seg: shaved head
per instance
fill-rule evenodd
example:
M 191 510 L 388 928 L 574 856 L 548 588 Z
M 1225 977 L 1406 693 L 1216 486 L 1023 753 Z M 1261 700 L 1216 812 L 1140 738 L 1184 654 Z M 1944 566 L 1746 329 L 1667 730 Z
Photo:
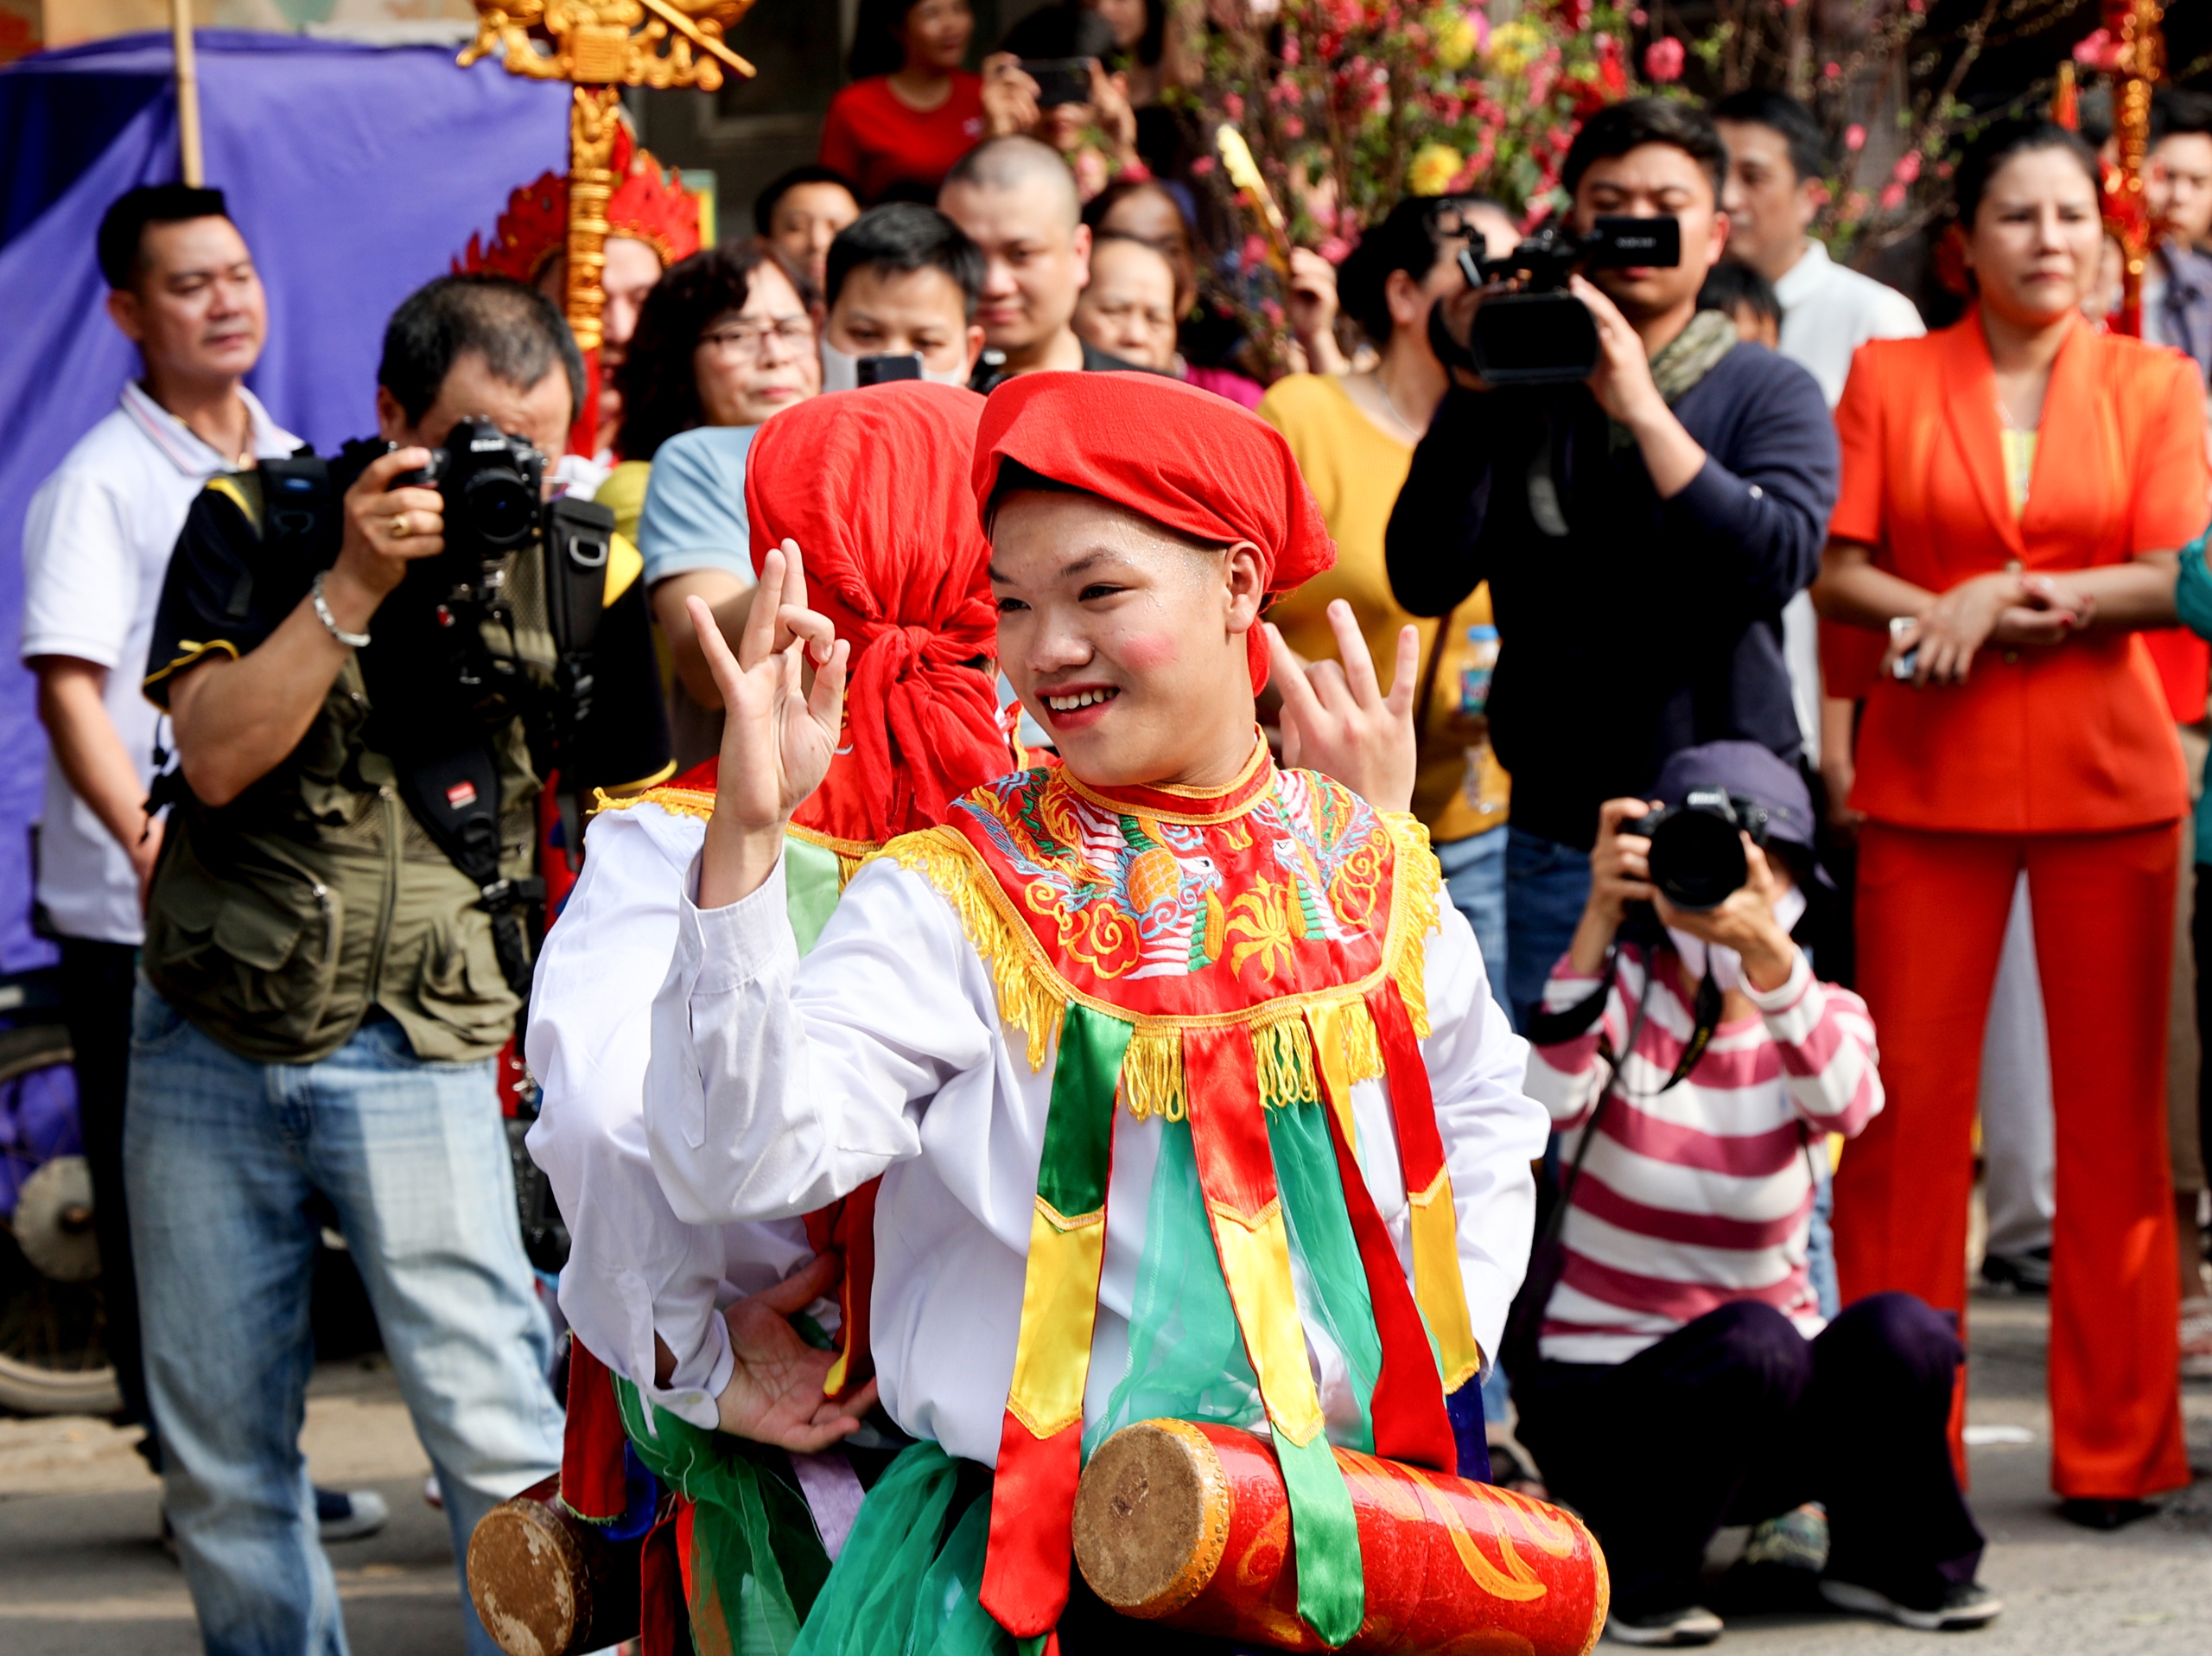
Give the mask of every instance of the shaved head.
M 1039 190 L 1051 203 L 1056 217 L 1065 228 L 1071 229 L 1080 222 L 1082 205 L 1071 169 L 1058 152 L 1038 140 L 1027 137 L 1014 136 L 988 140 L 967 152 L 945 177 L 940 192 L 946 194 L 958 188 L 1011 192 Z

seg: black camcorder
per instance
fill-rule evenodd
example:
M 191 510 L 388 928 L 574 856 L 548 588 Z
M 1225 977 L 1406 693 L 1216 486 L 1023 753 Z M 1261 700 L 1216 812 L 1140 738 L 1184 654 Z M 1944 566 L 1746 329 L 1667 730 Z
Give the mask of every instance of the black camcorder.
M 1441 304 L 1432 308 L 1429 324 L 1432 343 L 1446 363 L 1471 367 L 1491 385 L 1560 385 L 1584 380 L 1595 370 L 1599 354 L 1596 326 L 1586 307 L 1566 289 L 1569 275 L 1577 269 L 1679 266 L 1681 260 L 1680 225 L 1674 216 L 1601 215 L 1588 234 L 1578 238 L 1549 226 L 1500 258 L 1478 258 L 1471 245 L 1459 252 L 1459 268 L 1471 288 L 1519 277 L 1520 290 L 1485 298 L 1475 312 L 1469 342 L 1462 348 L 1444 329 Z
M 1650 882 L 1675 908 L 1696 913 L 1713 909 L 1746 882 L 1749 869 L 1741 839 L 1745 835 L 1763 850 L 1768 841 L 1769 812 L 1749 797 L 1716 789 L 1692 789 L 1680 807 L 1664 807 L 1644 817 L 1623 821 L 1618 831 L 1649 838 Z

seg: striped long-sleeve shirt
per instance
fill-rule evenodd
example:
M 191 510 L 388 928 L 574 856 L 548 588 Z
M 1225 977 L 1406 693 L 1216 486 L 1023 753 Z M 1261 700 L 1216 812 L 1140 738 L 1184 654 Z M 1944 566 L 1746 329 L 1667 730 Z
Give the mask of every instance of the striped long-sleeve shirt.
M 1783 1312 L 1809 1337 L 1824 1326 L 1807 1275 L 1806 1248 L 1814 1187 L 1809 1157 L 1829 1133 L 1855 1136 L 1884 1104 L 1873 1029 L 1863 1002 L 1849 990 L 1815 980 L 1802 952 L 1787 983 L 1770 993 L 1744 987 L 1760 1016 L 1721 1025 L 1687 1078 L 1661 1092 L 1695 1025 L 1674 951 L 1662 946 L 1644 1025 L 1597 1128 L 1564 1227 L 1565 1269 L 1547 1309 L 1540 1350 L 1555 1361 L 1620 1363 L 1729 1300 L 1756 1297 Z M 1601 1031 L 1614 1051 L 1624 1042 L 1654 953 L 1624 944 L 1601 1020 L 1579 1039 L 1532 1050 L 1525 1086 L 1562 1131 L 1561 1164 L 1571 1162 L 1608 1071 L 1597 1049 Z M 1581 1003 L 1599 985 L 1561 961 L 1546 986 L 1545 1010 L 1558 1012 Z

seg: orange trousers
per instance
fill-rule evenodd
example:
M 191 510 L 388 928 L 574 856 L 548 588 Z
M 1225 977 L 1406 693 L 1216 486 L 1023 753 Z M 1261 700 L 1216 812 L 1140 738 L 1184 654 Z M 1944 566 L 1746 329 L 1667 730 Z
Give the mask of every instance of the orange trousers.
M 1857 893 L 1859 984 L 1875 1023 L 1887 1105 L 1844 1154 L 1835 1183 L 1834 1236 L 1843 1300 L 1900 1290 L 1963 1316 L 1973 1131 L 1984 1028 L 2017 874 L 2026 869 L 2049 1034 L 2057 1150 L 2048 1390 L 2054 1420 L 2052 1484 L 2063 1498 L 2134 1500 L 2190 1481 L 2179 1408 L 2177 1289 L 2165 1120 L 2167 1006 L 2178 842 L 2175 825 L 2096 834 L 2005 835 L 1916 831 L 1874 822 L 1863 828 Z

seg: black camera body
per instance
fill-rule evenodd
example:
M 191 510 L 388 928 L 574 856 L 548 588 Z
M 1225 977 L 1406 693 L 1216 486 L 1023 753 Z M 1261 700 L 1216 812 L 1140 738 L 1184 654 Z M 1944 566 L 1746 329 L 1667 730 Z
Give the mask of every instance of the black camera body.
M 1568 277 L 1578 268 L 1675 267 L 1681 263 L 1680 224 L 1674 216 L 1602 215 L 1587 235 L 1576 237 L 1549 226 L 1500 258 L 1477 258 L 1471 246 L 1460 251 L 1458 263 L 1472 288 L 1515 276 L 1523 279 L 1521 290 L 1485 299 L 1475 313 L 1466 354 L 1484 381 L 1498 385 L 1566 384 L 1586 379 L 1599 359 L 1597 328 L 1586 307 L 1567 290 Z M 1440 306 L 1431 311 L 1432 335 L 1440 328 Z M 1440 353 L 1447 362 L 1462 354 L 1455 349 Z
M 503 583 L 505 558 L 541 533 L 541 490 L 545 459 L 528 441 L 505 434 L 491 420 L 472 417 L 456 423 L 425 467 L 396 476 L 391 487 L 435 487 L 442 497 L 445 547 L 437 562 L 437 582 L 465 594 L 492 594 Z
M 1623 821 L 1618 831 L 1649 838 L 1650 881 L 1676 908 L 1701 913 L 1716 908 L 1745 883 L 1749 874 L 1741 837 L 1764 849 L 1770 823 L 1768 811 L 1749 797 L 1714 788 L 1691 789 L 1681 807 L 1664 807 L 1644 817 Z

